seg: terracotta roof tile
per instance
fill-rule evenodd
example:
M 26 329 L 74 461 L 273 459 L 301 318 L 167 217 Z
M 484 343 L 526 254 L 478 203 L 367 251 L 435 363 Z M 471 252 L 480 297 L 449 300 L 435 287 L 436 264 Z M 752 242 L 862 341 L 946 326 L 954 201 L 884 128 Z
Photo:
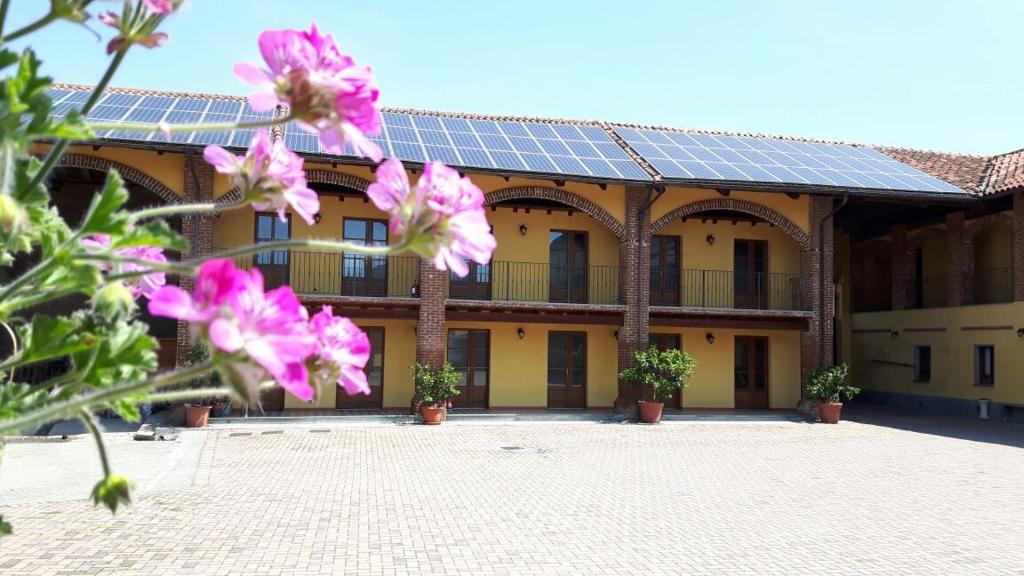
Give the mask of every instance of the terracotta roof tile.
M 990 157 L 891 147 L 875 147 L 880 151 L 893 158 L 935 177 L 950 183 L 968 192 L 977 193 L 981 190 L 990 161 Z
M 994 194 L 1024 187 L 1024 149 L 993 157 L 990 162 L 991 167 L 983 194 Z

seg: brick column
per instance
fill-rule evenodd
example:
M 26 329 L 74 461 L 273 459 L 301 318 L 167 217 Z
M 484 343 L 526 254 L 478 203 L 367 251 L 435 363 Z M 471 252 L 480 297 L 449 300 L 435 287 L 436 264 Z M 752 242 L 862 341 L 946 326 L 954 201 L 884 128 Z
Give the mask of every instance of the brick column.
M 648 201 L 649 191 L 642 187 L 627 187 L 624 233 L 619 245 L 619 299 L 626 308 L 622 325 L 618 335 L 618 366 L 620 371 L 630 365 L 634 351 L 647 347 L 649 336 L 650 206 L 641 215 L 640 211 Z M 637 396 L 634 386 L 620 383 L 618 405 L 635 401 Z
M 967 271 L 970 255 L 968 254 L 964 238 L 965 218 L 965 212 L 955 212 L 946 215 L 947 270 L 947 306 L 960 306 L 965 304 L 968 300 Z
M 1024 192 L 1015 192 L 1013 196 L 1013 231 L 1014 235 L 1012 252 L 1014 281 L 1014 301 L 1024 301 Z
M 892 310 L 901 310 L 912 306 L 911 289 L 914 271 L 913 257 L 908 244 L 908 231 L 905 225 L 892 226 L 891 233 L 891 270 Z
M 184 202 L 208 202 L 213 200 L 214 169 L 195 154 L 186 154 L 184 169 Z M 213 251 L 213 226 L 216 219 L 215 215 L 182 216 L 182 235 L 188 243 L 188 248 L 182 252 L 182 259 L 207 256 Z M 191 336 L 188 323 L 180 321 L 177 328 L 177 348 L 176 352 L 178 365 L 182 364 L 191 345 Z M 184 290 L 192 291 L 192 278 L 182 277 L 179 283 Z
M 810 198 L 809 245 L 801 251 L 800 264 L 801 279 L 800 284 L 801 304 L 813 313 L 807 331 L 802 333 L 800 343 L 801 375 L 801 390 L 811 369 L 824 364 L 832 364 L 834 314 L 835 310 L 833 218 L 829 215 L 833 208 L 832 197 L 813 195 Z M 824 227 L 824 239 L 819 234 L 820 222 L 827 217 Z M 825 271 L 824 284 L 821 284 L 820 271 L 823 267 Z M 819 357 L 819 351 L 823 341 L 824 357 Z M 824 309 L 821 309 L 821 299 L 824 295 Z
M 418 321 L 416 329 L 416 360 L 423 364 L 427 364 L 436 369 L 440 367 L 446 360 L 445 344 L 446 340 L 445 301 L 447 273 L 436 269 L 432 263 L 421 258 L 419 272 L 420 303 Z

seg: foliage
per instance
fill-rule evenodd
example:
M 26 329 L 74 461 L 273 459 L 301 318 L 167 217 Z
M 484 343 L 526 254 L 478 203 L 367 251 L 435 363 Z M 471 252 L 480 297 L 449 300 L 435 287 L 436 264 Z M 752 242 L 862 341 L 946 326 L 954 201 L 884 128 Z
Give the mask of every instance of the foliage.
M 853 398 L 860 393 L 860 389 L 847 384 L 848 367 L 844 364 L 827 367 L 819 367 L 812 370 L 808 377 L 808 381 L 805 387 L 805 395 L 808 399 L 824 403 L 839 403 Z
M 666 400 L 671 398 L 673 394 L 687 386 L 686 379 L 692 376 L 696 363 L 692 356 L 687 353 L 677 349 L 662 349 L 652 346 L 646 350 L 635 351 L 633 365 L 621 372 L 618 377 L 626 382 L 639 386 L 643 390 L 651 390 L 655 400 Z
M 447 400 L 460 394 L 457 385 L 460 379 L 460 375 L 449 362 L 445 362 L 440 369 L 434 370 L 428 365 L 424 365 L 417 362 L 412 365 L 412 373 L 415 385 L 415 391 L 414 400 L 424 405 L 437 407 L 442 406 Z

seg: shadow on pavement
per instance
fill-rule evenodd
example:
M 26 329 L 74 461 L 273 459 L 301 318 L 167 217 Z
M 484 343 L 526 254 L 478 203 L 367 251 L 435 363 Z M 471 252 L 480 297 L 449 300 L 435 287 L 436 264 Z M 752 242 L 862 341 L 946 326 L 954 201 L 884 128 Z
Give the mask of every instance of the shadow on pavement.
M 974 420 L 941 416 L 922 415 L 888 408 L 861 406 L 854 405 L 843 408 L 843 418 L 849 421 L 921 433 L 973 441 L 997 444 L 1020 448 L 1024 448 L 1024 425 L 1015 423 Z

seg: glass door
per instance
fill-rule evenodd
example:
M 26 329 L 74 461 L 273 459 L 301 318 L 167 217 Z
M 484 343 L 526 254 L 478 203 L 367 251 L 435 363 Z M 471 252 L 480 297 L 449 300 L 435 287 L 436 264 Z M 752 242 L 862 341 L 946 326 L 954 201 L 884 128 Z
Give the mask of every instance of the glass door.
M 253 265 L 260 270 L 264 278 L 265 289 L 270 289 L 289 284 L 290 254 L 288 250 L 273 250 L 267 252 L 259 253 L 253 256 Z M 290 223 L 291 215 L 287 214 L 286 219 L 282 221 L 276 213 L 255 213 L 255 221 L 254 240 L 256 244 L 290 239 Z
M 586 303 L 588 300 L 587 285 L 588 257 L 587 250 L 587 232 L 565 231 L 552 230 L 549 234 L 549 302 L 560 302 Z
M 549 333 L 548 352 L 548 408 L 586 408 L 586 332 L 565 332 L 553 331 Z
M 744 240 L 736 239 L 734 246 L 734 308 L 761 309 L 767 308 L 767 254 L 768 250 L 767 241 L 759 240 Z
M 651 262 L 650 281 L 650 305 L 678 306 L 680 301 L 680 238 L 676 236 L 664 236 L 656 235 L 651 238 L 650 258 Z
M 487 408 L 489 399 L 489 330 L 463 330 L 453 329 L 448 331 L 448 360 L 460 375 L 459 388 L 460 394 L 452 399 L 453 407 L 480 408 Z
M 343 255 L 342 278 L 342 295 L 355 296 L 386 296 L 388 292 L 387 256 L 366 256 L 358 254 L 346 253 Z M 368 246 L 387 246 L 388 234 L 387 221 L 346 218 L 343 222 L 343 240 Z
M 736 336 L 734 340 L 734 373 L 735 405 L 736 409 L 769 409 L 768 386 L 768 337 Z

